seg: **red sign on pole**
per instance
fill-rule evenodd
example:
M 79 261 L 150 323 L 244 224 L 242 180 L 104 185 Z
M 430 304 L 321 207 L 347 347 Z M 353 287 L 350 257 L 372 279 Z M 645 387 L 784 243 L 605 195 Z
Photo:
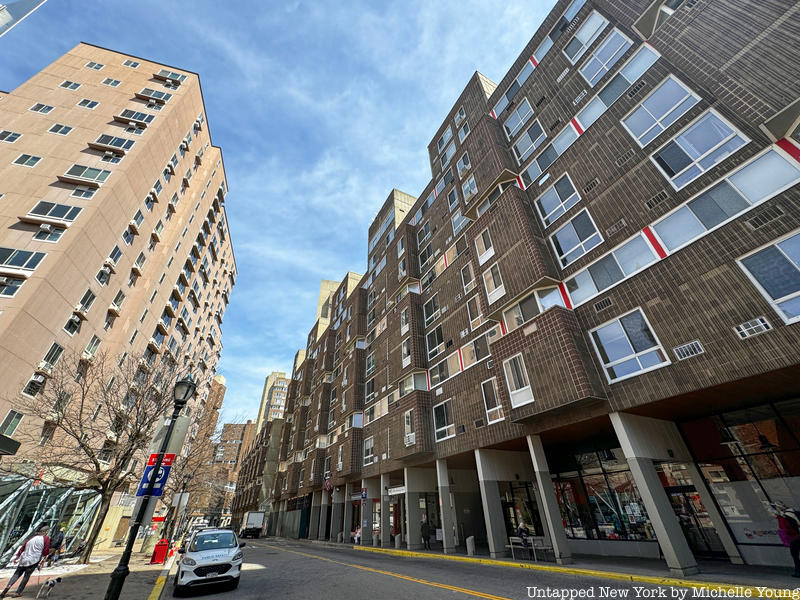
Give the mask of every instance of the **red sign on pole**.
M 162 462 L 162 466 L 171 467 L 173 463 L 175 457 L 175 453 L 169 453 L 165 454 Z M 147 466 L 154 466 L 158 458 L 158 453 L 152 453 L 148 459 Z

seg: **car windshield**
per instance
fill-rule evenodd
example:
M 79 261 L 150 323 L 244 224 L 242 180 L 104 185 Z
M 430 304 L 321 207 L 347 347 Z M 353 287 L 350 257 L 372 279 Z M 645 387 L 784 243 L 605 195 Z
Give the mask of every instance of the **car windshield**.
M 190 552 L 200 552 L 208 550 L 236 547 L 236 538 L 232 532 L 220 532 L 216 533 L 202 534 L 195 536 L 189 548 Z

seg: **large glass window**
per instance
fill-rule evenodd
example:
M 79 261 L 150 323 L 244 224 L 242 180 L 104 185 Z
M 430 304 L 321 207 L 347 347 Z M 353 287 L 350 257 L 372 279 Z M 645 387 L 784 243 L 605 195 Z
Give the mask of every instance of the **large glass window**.
M 749 141 L 730 124 L 712 111 L 708 111 L 672 140 L 653 154 L 651 158 L 676 190 L 680 189 L 729 156 Z
M 699 99 L 692 91 L 671 74 L 636 108 L 621 121 L 640 146 L 644 147 L 697 103 Z
M 741 265 L 754 281 L 761 292 L 787 324 L 800 320 L 800 233 L 795 233 L 790 236 L 757 251 L 739 260 Z
M 455 436 L 455 430 L 450 411 L 450 401 L 448 400 L 433 407 L 433 411 L 435 431 L 435 438 L 437 442 Z
M 533 114 L 533 111 L 527 98 L 524 98 L 517 108 L 511 113 L 504 123 L 504 130 L 508 139 L 512 139 L 516 134 L 530 118 Z
M 546 139 L 546 135 L 543 130 L 537 119 L 526 131 L 513 146 L 515 155 L 519 163 L 525 161 L 532 153 Z
M 503 362 L 503 366 L 512 406 L 515 407 L 533 401 L 533 395 L 522 355 L 518 354 Z
M 496 263 L 483 273 L 483 279 L 489 304 L 491 304 L 501 297 L 505 294 L 505 290 L 498 264 Z
M 553 45 L 563 34 L 568 28 L 571 22 L 579 11 L 585 5 L 585 0 L 574 0 L 565 11 L 556 24 L 551 30 L 548 35 L 540 44 L 534 53 L 534 58 L 540 63 L 544 57 Z
M 556 231 L 550 238 L 562 268 L 573 262 L 601 243 L 603 240 L 588 212 L 584 209 L 563 226 Z
M 481 385 L 481 389 L 487 416 L 487 422 L 490 424 L 499 421 L 503 419 L 503 410 L 498 398 L 496 386 L 496 377 L 485 381 Z
M 595 50 L 580 69 L 580 73 L 592 87 L 601 80 L 604 75 L 617 63 L 632 44 L 631 40 L 626 37 L 618 29 L 613 29 L 605 39 Z
M 619 381 L 668 364 L 669 362 L 664 351 L 640 309 L 635 310 L 591 331 L 591 337 L 597 352 L 600 357 L 609 382 Z
M 536 206 L 540 216 L 545 226 L 549 226 L 580 200 L 580 196 L 575 189 L 568 175 L 564 174 L 536 200 Z
M 589 15 L 573 37 L 566 45 L 564 49 L 564 53 L 573 65 L 585 53 L 588 48 L 600 35 L 608 23 L 604 17 L 595 11 Z

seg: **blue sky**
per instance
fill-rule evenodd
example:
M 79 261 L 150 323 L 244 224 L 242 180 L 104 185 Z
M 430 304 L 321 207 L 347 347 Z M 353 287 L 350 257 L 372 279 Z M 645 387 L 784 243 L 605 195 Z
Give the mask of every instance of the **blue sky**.
M 267 2 L 251 0 L 133 1 L 51 0 L 0 40 L 0 88 L 9 91 L 82 40 L 200 73 L 212 138 L 223 150 L 230 192 L 226 203 L 239 274 L 223 327 L 223 352 L 219 370 L 229 382 L 222 414 L 230 420 L 255 417 L 265 376 L 272 370 L 291 370 L 292 359 L 313 324 L 320 278 L 340 280 L 348 270 L 364 273 L 368 225 L 393 186 L 417 196 L 431 178 L 426 147 L 474 70 L 498 82 L 552 7 L 556 0 L 486 2 L 440 0 L 424 2 Z

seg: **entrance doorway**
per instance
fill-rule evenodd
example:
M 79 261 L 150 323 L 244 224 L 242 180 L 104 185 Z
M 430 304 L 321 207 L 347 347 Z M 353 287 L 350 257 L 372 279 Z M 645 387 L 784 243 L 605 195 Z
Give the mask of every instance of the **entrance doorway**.
M 532 483 L 524 481 L 515 482 L 499 482 L 501 494 L 501 501 L 507 534 L 510 537 L 515 536 L 520 523 L 525 522 L 532 535 L 543 536 L 544 532 Z
M 694 485 L 666 487 L 665 489 L 683 531 L 685 537 L 692 551 L 696 556 L 716 558 L 728 558 L 720 539 Z

